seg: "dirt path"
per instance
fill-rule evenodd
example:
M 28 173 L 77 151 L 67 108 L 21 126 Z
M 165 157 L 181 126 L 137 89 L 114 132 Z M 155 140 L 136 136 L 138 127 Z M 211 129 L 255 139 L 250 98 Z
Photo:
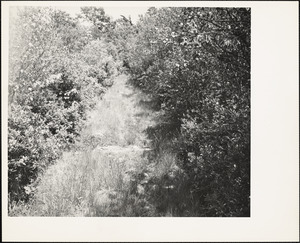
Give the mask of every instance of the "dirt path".
M 78 148 L 64 154 L 63 158 L 48 170 L 43 178 L 37 193 L 38 210 L 39 214 L 49 216 L 53 215 L 58 216 L 74 215 L 85 216 L 120 216 L 130 214 L 129 209 L 124 201 L 128 200 L 128 192 L 130 191 L 131 173 L 144 164 L 147 159 L 144 156 L 146 152 L 151 150 L 150 143 L 147 139 L 144 130 L 149 126 L 153 125 L 153 113 L 141 105 L 143 102 L 147 101 L 146 96 L 142 94 L 131 86 L 127 84 L 127 76 L 121 75 L 115 79 L 113 86 L 109 88 L 103 99 L 99 101 L 94 110 L 89 113 L 86 127 L 83 129 Z

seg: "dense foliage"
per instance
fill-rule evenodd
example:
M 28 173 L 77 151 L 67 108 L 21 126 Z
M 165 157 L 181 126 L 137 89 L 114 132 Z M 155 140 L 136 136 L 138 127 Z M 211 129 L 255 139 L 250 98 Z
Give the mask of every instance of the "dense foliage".
M 36 185 L 39 177 L 49 164 L 54 162 L 60 155 L 63 150 L 68 148 L 74 141 L 79 132 L 87 110 L 93 106 L 101 94 L 105 91 L 105 87 L 120 68 L 115 47 L 101 40 L 97 40 L 93 38 L 89 29 L 80 23 L 79 19 L 74 19 L 62 11 L 53 10 L 49 8 L 35 8 L 25 7 L 12 12 L 13 17 L 10 22 L 9 77 L 9 115 L 8 124 L 9 134 L 8 141 L 9 145 L 8 158 L 9 195 L 11 200 L 20 200 L 27 199 L 32 193 L 34 186 L 29 187 L 30 184 Z
M 204 216 L 249 216 L 250 212 L 250 61 L 250 10 L 243 8 L 150 8 L 145 16 L 141 18 L 137 25 L 138 32 L 134 49 L 130 54 L 130 70 L 133 76 L 133 83 L 153 96 L 154 106 L 162 112 L 161 120 L 157 127 L 150 129 L 148 134 L 157 139 L 157 148 L 164 149 L 169 148 L 176 152 L 179 158 L 178 166 L 182 169 L 181 180 L 185 180 L 186 185 L 183 190 L 177 192 L 177 196 L 181 193 L 186 194 L 187 202 L 181 202 L 175 208 L 179 213 L 189 209 L 183 204 L 193 201 L 194 209 L 193 214 Z
M 149 153 L 148 164 L 142 165 L 130 174 L 132 183 L 130 190 L 126 193 L 126 201 L 140 209 L 130 214 L 152 216 L 168 215 L 177 216 L 250 216 L 250 9 L 242 8 L 149 8 L 146 14 L 134 25 L 130 19 L 122 15 L 120 19 L 114 20 L 107 16 L 102 8 L 86 7 L 81 9 L 82 14 L 76 18 L 72 18 L 66 13 L 48 8 L 33 8 L 27 7 L 18 10 L 10 23 L 9 90 L 9 149 L 8 154 L 9 184 L 9 193 L 11 201 L 28 200 L 33 193 L 36 184 L 46 168 L 73 144 L 79 134 L 87 112 L 112 83 L 113 78 L 125 68 L 131 77 L 131 83 L 152 98 L 144 104 L 157 112 L 156 126 L 148 127 L 146 132 L 151 140 L 154 151 Z M 81 23 L 88 20 L 89 25 Z

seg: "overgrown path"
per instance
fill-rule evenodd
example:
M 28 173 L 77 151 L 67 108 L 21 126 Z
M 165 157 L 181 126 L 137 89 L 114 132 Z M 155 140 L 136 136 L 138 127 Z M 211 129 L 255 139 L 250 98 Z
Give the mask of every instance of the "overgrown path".
M 142 104 L 147 102 L 147 97 L 135 89 L 127 83 L 128 79 L 127 75 L 120 75 L 115 79 L 113 84 L 108 90 L 93 110 L 89 113 L 86 126 L 83 130 L 79 141 L 76 147 L 69 152 L 64 153 L 63 158 L 54 165 L 48 169 L 41 182 L 36 195 L 36 206 L 35 210 L 37 214 L 49 216 L 53 215 L 60 216 L 74 215 L 79 216 L 124 216 L 132 214 L 131 202 L 139 198 L 130 198 L 130 192 L 132 189 L 132 174 L 141 166 L 145 163 L 147 159 L 145 155 L 147 151 L 151 151 L 150 144 L 146 137 L 145 130 L 147 127 L 153 125 L 153 113 Z

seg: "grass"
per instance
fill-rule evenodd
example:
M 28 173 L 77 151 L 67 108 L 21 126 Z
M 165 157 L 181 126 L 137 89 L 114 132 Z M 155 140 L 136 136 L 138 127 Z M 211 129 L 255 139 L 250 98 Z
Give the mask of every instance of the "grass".
M 140 201 L 140 194 L 133 195 L 135 184 L 131 179 L 132 175 L 148 160 L 143 154 L 148 141 L 143 131 L 151 122 L 147 112 L 142 117 L 135 114 L 145 111 L 136 104 L 142 95 L 126 85 L 126 76 L 120 76 L 98 104 L 90 113 L 86 124 L 80 137 L 71 151 L 65 153 L 54 165 L 50 166 L 44 174 L 32 200 L 26 204 L 20 202 L 10 206 L 9 212 L 10 216 L 26 215 L 35 216 L 120 216 L 134 216 L 138 214 L 134 208 Z
M 134 216 L 180 216 L 184 213 L 189 214 L 186 210 L 190 205 L 190 196 L 187 189 L 184 174 L 177 165 L 178 159 L 174 151 L 168 150 L 169 144 L 159 141 L 152 140 L 152 144 L 147 137 L 146 131 L 148 127 L 154 127 L 157 114 L 141 104 L 149 102 L 146 96 L 127 85 L 125 76 L 120 76 L 108 90 L 103 98 L 88 116 L 87 123 L 73 149 L 65 153 L 54 165 L 50 166 L 42 177 L 34 196 L 29 203 L 17 203 L 10 206 L 9 212 L 10 216 Z M 149 149 L 152 145 L 152 148 L 160 147 L 162 149 Z
M 120 202 L 124 194 L 128 188 L 128 179 L 125 173 L 130 170 L 130 166 L 138 162 L 139 156 L 137 153 L 135 157 L 128 158 L 119 156 L 109 152 L 97 151 L 84 151 L 74 156 L 74 154 L 66 154 L 64 158 L 59 163 L 48 170 L 43 179 L 36 197 L 39 202 L 39 207 L 38 211 L 43 215 L 52 216 L 109 216 L 113 214 L 119 214 Z M 127 159 L 132 159 L 131 164 L 127 163 Z

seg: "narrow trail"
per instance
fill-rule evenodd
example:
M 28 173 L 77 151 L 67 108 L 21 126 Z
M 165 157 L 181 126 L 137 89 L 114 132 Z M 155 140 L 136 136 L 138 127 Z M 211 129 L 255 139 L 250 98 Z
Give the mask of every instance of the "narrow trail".
M 153 123 L 149 110 L 142 106 L 143 102 L 147 101 L 147 98 L 142 94 L 131 86 L 127 84 L 127 76 L 121 75 L 116 78 L 113 86 L 108 89 L 103 98 L 97 105 L 94 110 L 90 112 L 86 129 L 83 131 L 82 136 L 92 137 L 93 142 L 95 142 L 98 147 L 101 146 L 105 147 L 112 146 L 114 151 L 118 150 L 117 145 L 120 150 L 130 146 L 137 146 L 141 149 L 149 144 L 143 131 L 150 125 Z
M 56 164 L 48 169 L 41 182 L 37 195 L 37 200 L 43 215 L 68 216 L 122 216 L 130 214 L 127 199 L 127 194 L 130 189 L 131 173 L 144 164 L 147 159 L 145 155 L 147 151 L 151 151 L 150 142 L 147 138 L 145 132 L 146 128 L 154 124 L 154 113 L 142 105 L 148 101 L 147 97 L 139 91 L 135 89 L 127 83 L 128 77 L 125 75 L 120 75 L 115 79 L 114 83 L 107 91 L 103 97 L 92 111 L 88 115 L 86 126 L 82 131 L 81 136 L 76 149 L 64 153 L 63 158 Z M 55 203 L 47 203 L 50 201 Z

